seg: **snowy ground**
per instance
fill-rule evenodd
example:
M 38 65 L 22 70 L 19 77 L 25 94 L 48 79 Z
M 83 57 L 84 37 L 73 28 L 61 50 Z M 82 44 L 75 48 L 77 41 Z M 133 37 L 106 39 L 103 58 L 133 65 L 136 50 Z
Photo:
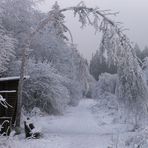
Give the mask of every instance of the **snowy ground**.
M 34 118 L 35 124 L 38 126 L 42 126 L 42 132 L 44 132 L 44 137 L 38 140 L 24 140 L 24 139 L 23 135 L 21 138 L 13 140 L 12 138 L 11 145 L 14 148 L 67 148 L 108 148 L 108 146 L 112 146 L 114 141 L 114 144 L 118 144 L 118 139 L 120 135 L 120 134 L 115 133 L 114 131 L 119 131 L 122 126 L 120 125 L 114 125 L 110 123 L 98 124 L 100 123 L 97 122 L 101 120 L 96 119 L 92 111 L 92 106 L 93 106 L 97 103 L 93 100 L 83 99 L 77 107 L 72 107 L 68 108 L 66 114 L 63 116 L 54 116 L 38 117 Z M 121 130 L 123 133 L 126 131 Z M 103 118 L 101 114 L 100 118 Z M 122 134 L 122 137 L 124 137 L 124 134 Z

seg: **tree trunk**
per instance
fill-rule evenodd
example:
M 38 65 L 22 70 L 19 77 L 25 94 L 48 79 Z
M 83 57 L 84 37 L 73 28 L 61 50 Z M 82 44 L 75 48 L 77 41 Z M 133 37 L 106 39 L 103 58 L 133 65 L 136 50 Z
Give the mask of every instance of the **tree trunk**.
M 18 89 L 18 95 L 17 106 L 16 121 L 16 130 L 17 130 L 16 132 L 20 133 L 20 126 L 21 116 L 22 102 L 22 97 L 23 91 L 24 79 L 26 67 L 27 57 L 27 51 L 29 47 L 29 45 L 27 42 L 26 45 L 25 44 L 22 52 L 22 60 L 20 73 L 20 77 Z

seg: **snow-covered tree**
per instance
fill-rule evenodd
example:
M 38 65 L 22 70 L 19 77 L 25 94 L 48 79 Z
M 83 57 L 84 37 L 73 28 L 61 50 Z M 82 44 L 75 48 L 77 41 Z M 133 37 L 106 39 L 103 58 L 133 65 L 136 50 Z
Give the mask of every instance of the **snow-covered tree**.
M 4 12 L 2 19 L 3 19 L 3 23 L 5 26 L 7 30 L 12 31 L 16 34 L 14 35 L 21 37 L 21 35 L 29 31 L 31 26 L 31 21 L 33 24 L 33 20 L 31 20 L 33 15 L 33 8 L 32 8 L 34 4 L 32 0 L 4 0 L 2 8 L 3 8 L 3 14 Z
M 133 117 L 134 123 L 137 124 L 137 118 L 142 118 L 142 116 L 146 117 L 147 109 L 147 87 L 143 78 L 143 76 L 142 69 L 140 68 L 136 54 L 132 44 L 119 25 L 107 17 L 107 14 L 112 14 L 112 13 L 104 11 L 100 11 L 100 9 L 87 8 L 83 2 L 82 2 L 76 7 L 72 7 L 61 10 L 62 12 L 65 11 L 70 10 L 74 11 L 75 14 L 79 16 L 79 20 L 82 24 L 82 26 L 85 26 L 86 24 L 90 24 L 94 26 L 96 30 L 100 30 L 102 33 L 102 38 L 100 52 L 101 56 L 103 56 L 105 52 L 107 54 L 108 62 L 109 65 L 113 64 L 117 65 L 117 72 L 119 79 L 117 95 L 121 104 L 121 105 L 124 109 L 127 108 L 128 115 Z M 88 16 L 93 13 L 94 18 L 93 22 L 92 19 Z M 126 119 L 130 119 L 132 118 L 128 118 Z
M 121 124 L 122 120 L 120 119 L 120 115 L 119 110 L 120 108 L 118 104 L 118 99 L 115 92 L 117 92 L 116 91 L 118 76 L 117 74 L 102 73 L 99 77 L 99 80 L 97 82 L 93 91 L 93 98 L 95 98 L 98 103 L 93 107 L 95 110 L 95 114 L 97 113 L 100 118 L 99 124 L 101 124 L 101 120 L 104 123 L 111 123 L 120 122 Z M 104 116 L 108 116 L 107 118 Z
M 31 27 L 36 24 L 36 20 L 34 15 L 34 11 L 36 10 L 33 9 L 34 3 L 32 0 L 3 0 L 2 7 L 3 11 L 2 20 L 3 25 L 8 31 L 12 32 L 13 36 L 14 37 L 18 40 L 17 45 L 15 50 L 16 54 L 16 58 L 19 59 L 17 58 L 21 59 L 22 55 L 22 49 L 25 41 L 28 37 L 28 35 L 31 31 Z
M 142 52 L 142 59 L 145 59 L 143 58 L 148 57 L 148 47 L 146 45 L 144 49 Z
M 102 57 L 102 60 L 100 60 L 99 52 L 98 49 L 94 55 L 93 55 L 91 60 L 90 63 L 90 72 L 97 81 L 98 79 L 100 74 L 104 72 L 105 72 L 105 71 L 107 67 L 106 68 L 106 63 L 105 58 Z
M 109 62 L 113 62 L 113 63 L 117 64 L 117 71 L 119 78 L 117 94 L 118 99 L 121 106 L 124 111 L 124 116 L 125 114 L 125 109 L 127 112 L 127 118 L 125 119 L 131 119 L 134 124 L 139 124 L 136 122 L 140 121 L 140 117 L 141 119 L 145 117 L 146 117 L 147 109 L 147 87 L 143 78 L 143 75 L 141 67 L 139 65 L 137 57 L 134 49 L 133 49 L 129 40 L 125 35 L 120 32 L 116 33 L 117 30 L 114 30 L 114 28 L 106 26 L 107 27 L 103 35 L 102 44 L 102 53 L 106 50 L 107 50 L 108 58 Z
M 61 114 L 64 110 L 64 109 L 70 101 L 70 98 L 68 90 L 65 86 L 62 85 L 62 81 L 66 80 L 66 78 L 64 78 L 57 73 L 49 64 L 41 63 L 35 64 L 31 61 L 29 65 L 28 71 L 30 76 L 30 79 L 26 82 L 24 94 L 25 94 L 25 99 L 23 104 L 25 105 L 26 109 L 30 110 L 34 108 L 35 107 L 39 107 L 42 111 L 46 111 L 48 113 L 56 113 Z
M 13 37 L 11 37 L 11 35 L 7 33 L 7 32 L 1 24 L 0 25 L 0 75 L 4 74 L 2 73 L 4 72 L 8 69 L 8 65 L 12 57 L 13 58 L 15 55 L 14 49 L 15 47 L 15 41 Z
M 117 84 L 118 77 L 115 73 L 114 75 L 108 73 L 104 73 L 100 75 L 99 78 L 98 82 L 97 83 L 93 92 L 94 92 L 93 95 L 94 98 L 99 99 L 100 99 L 100 96 L 106 94 L 106 93 L 110 94 L 114 94 L 115 95 Z
M 84 97 L 85 95 L 86 97 L 89 92 L 91 95 L 91 90 L 93 86 L 92 86 L 95 82 L 94 78 L 90 75 L 89 70 L 89 68 L 86 60 L 81 57 L 79 53 L 78 55 L 78 51 L 77 53 L 75 49 L 72 57 L 73 59 L 73 66 L 75 71 L 73 71 L 73 80 L 79 82 L 79 86 L 80 84 Z
M 135 44 L 134 48 L 136 53 L 136 55 L 141 61 L 142 59 L 142 50 L 141 52 L 140 48 L 138 44 Z
M 49 15 L 50 15 L 51 18 L 52 16 L 52 20 L 50 21 L 51 27 L 55 28 L 51 30 L 56 34 L 56 36 L 59 38 L 64 39 L 68 40 L 68 39 L 64 33 L 65 33 L 69 30 L 68 29 L 64 23 L 65 23 L 64 18 L 65 20 L 65 15 L 64 17 L 63 13 L 60 12 L 60 5 L 59 7 L 57 0 L 53 6 L 52 5 L 52 10 L 51 10 Z
M 112 65 L 108 65 L 106 61 L 107 61 L 105 57 L 106 56 L 100 57 L 100 55 L 98 49 L 94 55 L 93 55 L 91 60 L 90 63 L 90 72 L 97 81 L 99 79 L 99 75 L 106 72 L 113 74 L 117 72 L 117 68 L 116 65 L 110 64 Z
M 144 73 L 144 77 L 147 84 L 148 86 L 148 57 L 145 57 L 142 64 L 142 68 Z

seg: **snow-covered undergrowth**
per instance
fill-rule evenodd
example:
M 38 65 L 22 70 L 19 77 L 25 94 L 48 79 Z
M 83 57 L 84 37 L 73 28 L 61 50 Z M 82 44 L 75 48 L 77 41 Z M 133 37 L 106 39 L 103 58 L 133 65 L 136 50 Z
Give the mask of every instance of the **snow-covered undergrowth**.
M 99 80 L 96 85 L 95 88 L 93 95 L 94 98 L 99 99 L 103 99 L 99 96 L 102 95 L 106 92 L 113 94 L 115 94 L 115 92 L 117 81 L 117 75 L 115 74 L 104 73 L 99 76 Z
M 92 107 L 92 112 L 94 115 L 96 119 L 96 121 L 101 128 L 100 132 L 112 135 L 112 147 L 121 148 L 147 148 L 148 146 L 148 142 L 147 140 L 148 136 L 148 131 L 145 124 L 145 127 L 137 129 L 136 130 L 135 125 L 130 122 L 126 122 L 122 119 L 124 119 L 123 114 L 120 113 L 120 109 L 121 109 L 119 104 L 120 102 L 117 97 L 117 92 L 118 82 L 117 75 L 112 75 L 107 73 L 103 73 L 99 78 L 99 81 L 97 82 L 96 87 L 94 91 L 94 97 L 97 102 L 97 104 L 96 105 Z M 140 121 L 144 123 L 144 120 Z M 145 68 L 145 72 L 146 74 L 146 70 Z
M 143 115 L 142 117 L 143 113 L 142 111 L 146 108 L 145 107 L 141 105 L 140 100 L 136 99 L 137 91 L 136 93 L 134 89 L 132 94 L 133 98 L 133 101 L 132 98 L 129 102 L 128 98 L 131 98 L 130 94 L 128 97 L 128 94 L 125 98 L 121 98 L 120 94 L 119 77 L 115 74 L 113 75 L 108 73 L 104 73 L 100 75 L 99 80 L 96 85 L 95 89 L 93 93 L 93 97 L 97 100 L 98 100 L 98 107 L 105 107 L 109 113 L 112 113 L 112 111 L 109 109 L 113 108 L 113 112 L 115 112 L 116 116 L 118 114 L 119 121 L 121 122 L 125 122 L 131 124 L 137 128 L 140 126 L 145 126 L 144 123 L 146 123 L 146 119 L 148 119 L 144 116 Z M 125 88 L 129 87 L 129 86 L 125 84 Z
M 49 114 L 63 114 L 65 110 L 65 109 L 68 105 L 77 106 L 79 101 L 82 97 L 82 89 L 77 81 L 75 81 L 60 73 L 54 66 L 49 63 L 43 63 L 39 62 L 37 63 L 36 64 L 34 60 L 29 60 L 27 64 L 28 68 L 27 72 L 30 77 L 29 79 L 25 81 L 24 90 L 23 97 L 24 95 L 23 104 L 24 106 L 26 111 L 29 112 L 35 107 L 42 109 L 40 110 Z M 16 74 L 14 73 L 19 73 L 20 62 L 16 62 L 11 69 L 11 75 Z
M 41 132 L 43 133 L 43 137 L 40 139 L 25 139 L 24 133 L 18 136 L 13 136 L 12 132 L 10 137 L 0 137 L 0 148 L 52 148 L 99 148 L 147 148 L 148 146 L 147 140 L 148 136 L 148 131 L 146 128 L 142 130 L 138 130 L 133 132 L 130 125 L 126 124 L 119 123 L 116 119 L 117 114 L 111 112 L 116 110 L 114 107 L 110 108 L 103 106 L 98 106 L 98 102 L 94 100 L 90 99 L 81 100 L 79 105 L 75 107 L 68 107 L 64 115 L 62 116 L 57 116 L 41 115 L 41 113 L 38 109 L 34 110 L 32 115 L 32 120 L 36 128 L 41 128 Z M 109 103 L 106 102 L 107 106 L 110 106 Z M 99 105 L 103 105 L 103 103 Z M 109 113 L 110 110 L 110 115 Z
M 108 123 L 113 123 L 117 120 L 119 119 L 119 109 L 117 97 L 115 93 L 116 89 L 117 77 L 117 75 L 112 75 L 108 73 L 105 73 L 100 75 L 99 80 L 96 85 L 95 89 L 93 93 L 93 97 L 98 101 L 97 106 L 96 104 L 93 108 L 93 112 L 103 121 L 99 121 L 100 123 L 98 124 L 104 124 L 110 122 Z M 109 117 L 107 120 L 110 118 L 110 121 L 105 121 L 106 119 L 104 119 L 104 115 Z M 110 117 L 111 116 L 111 119 Z
M 89 100 L 85 99 L 86 100 L 81 100 L 79 105 L 75 107 L 68 107 L 64 116 L 34 116 L 33 115 L 32 120 L 35 125 L 35 127 L 42 127 L 43 138 L 35 140 L 31 139 L 25 139 L 24 133 L 21 135 L 13 137 L 10 137 L 9 139 L 1 141 L 2 142 L 4 147 L 1 148 L 52 148 L 97 148 L 98 146 L 101 148 L 107 148 L 107 147 L 111 141 L 110 140 L 110 136 L 106 136 L 101 134 L 99 130 L 99 127 L 91 112 L 91 107 L 97 103 L 93 100 Z
M 126 139 L 125 144 L 127 148 L 147 148 L 148 146 L 148 139 L 147 141 L 148 137 L 148 129 L 146 128 L 142 130 L 140 130 L 136 132 L 132 135 L 129 135 L 128 139 Z

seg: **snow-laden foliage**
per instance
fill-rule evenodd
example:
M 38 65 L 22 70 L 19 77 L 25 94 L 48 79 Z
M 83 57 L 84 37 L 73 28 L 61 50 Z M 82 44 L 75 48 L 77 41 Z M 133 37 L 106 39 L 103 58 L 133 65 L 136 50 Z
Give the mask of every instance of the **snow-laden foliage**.
M 135 132 L 134 134 L 129 135 L 125 142 L 125 148 L 147 148 L 148 146 L 148 140 L 147 142 L 148 136 L 148 130 L 147 125 L 145 128 Z
M 101 110 L 105 112 L 108 117 L 109 115 L 108 119 L 112 113 L 113 118 L 109 119 L 112 120 L 109 122 L 114 122 L 118 117 L 119 119 L 118 105 L 118 101 L 117 97 L 115 93 L 116 92 L 117 80 L 118 78 L 116 74 L 102 73 L 104 74 L 101 74 L 93 92 L 93 98 L 94 98 L 98 101 L 97 105 L 93 107 L 93 111 L 98 113 L 98 116 L 102 116 L 100 115 L 105 113 L 103 113 L 98 112 Z M 105 119 L 102 119 L 101 123 L 106 121 L 102 121 Z
M 91 97 L 92 91 L 93 88 L 94 90 L 94 86 L 95 82 L 94 78 L 90 75 L 87 61 L 84 58 L 83 59 L 75 48 L 72 48 L 72 54 L 71 56 L 73 61 L 72 62 L 72 66 L 73 68 L 71 72 L 73 73 L 71 73 L 71 77 L 74 81 L 79 82 L 79 84 L 82 90 L 83 95 L 86 96 Z
M 65 33 L 69 30 L 68 29 L 64 23 L 65 16 L 60 12 L 60 7 L 57 2 L 57 0 L 53 6 L 52 5 L 52 10 L 51 10 L 49 15 L 50 15 L 51 18 L 53 18 L 50 23 L 51 27 L 53 26 L 55 28 L 51 31 L 55 31 L 54 32 L 58 38 L 61 38 L 65 40 L 65 39 L 68 40 L 68 39 L 64 33 Z
M 148 57 L 145 57 L 143 61 L 142 68 L 143 68 L 144 76 L 146 82 L 148 85 Z
M 99 79 L 95 87 L 94 94 L 93 93 L 94 97 L 93 95 L 94 98 L 99 99 L 100 96 L 106 93 L 108 93 L 115 94 L 117 83 L 117 75 L 115 74 L 113 75 L 108 73 L 104 73 L 100 75 L 99 78 Z
M 0 75 L 8 69 L 8 65 L 10 61 L 12 58 L 13 56 L 14 58 L 15 51 L 14 53 L 15 44 L 14 46 L 15 42 L 14 38 L 12 38 L 8 33 L 7 35 L 6 30 L 2 26 L 0 23 Z
M 3 23 L 7 30 L 12 31 L 16 34 L 13 34 L 18 37 L 19 37 L 20 41 L 22 41 L 24 40 L 25 36 L 30 29 L 31 25 L 31 20 L 33 24 L 33 20 L 34 21 L 32 17 L 33 13 L 33 7 L 32 9 L 33 4 L 34 4 L 32 0 L 3 0 L 2 6 L 3 10 L 3 14 L 2 19 Z M 22 43 L 19 44 L 23 44 L 23 42 Z
M 25 105 L 26 109 L 37 107 L 40 107 L 42 110 L 47 112 L 48 113 L 62 113 L 69 102 L 70 100 L 69 92 L 68 92 L 67 88 L 62 85 L 62 81 L 64 81 L 64 78 L 63 78 L 54 71 L 49 65 L 40 63 L 36 64 L 33 64 L 32 61 L 28 68 L 29 70 L 30 79 L 25 83 L 27 83 L 25 89 L 24 103 L 23 104 Z
M 28 35 L 31 31 L 32 30 L 32 26 L 36 24 L 36 21 L 33 7 L 34 3 L 32 0 L 3 0 L 3 3 L 1 3 L 1 8 L 2 6 L 3 13 L 1 17 L 2 19 L 2 23 L 6 30 L 12 33 L 12 36 L 18 40 L 17 44 L 15 49 L 16 57 L 20 59 L 22 56 L 22 49 L 25 41 L 28 37 Z M 36 15 L 38 16 L 38 12 Z
M 7 27 L 5 28 L 15 33 L 13 35 L 17 38 L 18 42 L 16 49 L 17 54 L 17 58 L 13 61 L 12 61 L 7 75 L 20 75 L 21 56 L 22 50 L 24 48 L 24 43 L 28 36 L 28 33 L 33 31 L 35 34 L 31 40 L 30 47 L 27 54 L 29 61 L 27 64 L 28 66 L 27 70 L 25 70 L 31 77 L 25 85 L 25 91 L 28 90 L 28 97 L 24 96 L 24 100 L 29 100 L 22 103 L 26 105 L 26 110 L 30 110 L 34 107 L 39 107 L 42 111 L 51 112 L 62 112 L 67 104 L 72 105 L 77 105 L 79 101 L 82 97 L 82 94 L 86 95 L 87 93 L 91 94 L 91 91 L 94 81 L 88 70 L 88 65 L 86 61 L 81 57 L 76 48 L 73 48 L 73 44 L 67 42 L 65 33 L 69 31 L 64 24 L 64 14 L 60 10 L 60 8 L 56 2 L 49 14 L 43 14 L 37 11 L 34 11 L 32 7 L 32 3 L 30 0 L 24 1 L 20 1 L 16 0 L 12 1 L 10 0 L 6 0 L 3 6 L 6 16 L 3 15 L 3 24 Z M 43 92 L 36 97 L 34 95 L 37 91 Z M 49 15 L 50 20 L 44 28 L 44 23 L 49 19 L 48 16 Z M 39 99 L 37 103 L 35 103 L 35 99 Z M 54 72 L 50 70 L 54 68 Z M 44 108 L 44 104 L 48 104 Z M 37 27 L 37 30 L 32 29 Z M 36 72 L 41 70 L 41 73 Z M 40 107 L 37 105 L 41 103 Z M 44 103 L 47 101 L 48 99 L 48 103 Z M 16 5 L 17 1 L 19 3 Z M 34 83 L 39 85 L 34 85 Z M 28 105 L 30 100 L 30 105 Z M 45 20 L 43 19 L 45 16 Z M 51 91 L 47 91 L 49 89 Z M 46 91 L 44 89 L 46 88 Z
M 89 8 L 82 2 L 76 6 L 63 9 L 61 9 L 56 2 L 51 11 L 50 10 L 45 19 L 38 21 L 40 22 L 30 35 L 24 37 L 24 42 L 22 42 L 26 45 L 22 47 L 26 48 L 24 50 L 25 52 L 27 48 L 30 48 L 32 38 L 44 28 L 49 25 L 49 27 L 52 26 L 51 28 L 56 29 L 50 32 L 55 32 L 55 37 L 59 43 L 59 41 L 63 42 L 67 47 L 67 43 L 64 39 L 63 35 L 68 30 L 64 24 L 64 17 L 63 13 L 70 10 L 74 12 L 74 15 L 78 15 L 79 20 L 83 27 L 88 24 L 92 25 L 95 29 L 100 31 L 103 35 L 101 43 L 101 49 L 100 54 L 103 55 L 106 51 L 109 65 L 114 64 L 118 66 L 117 71 L 119 79 L 117 95 L 120 104 L 123 109 L 127 108 L 127 111 L 131 113 L 127 115 L 133 114 L 137 116 L 137 112 L 140 114 L 145 115 L 146 111 L 147 103 L 146 95 L 147 97 L 147 88 L 145 83 L 142 77 L 143 76 L 142 71 L 140 67 L 134 50 L 131 43 L 124 33 L 123 33 L 118 24 L 111 20 L 106 16 L 110 15 L 114 15 L 117 13 L 112 13 L 108 11 L 104 11 L 97 8 Z M 63 56 L 63 61 L 59 60 L 53 67 L 60 67 L 56 69 L 62 74 L 69 73 L 73 70 L 75 66 L 72 66 L 72 70 L 68 67 L 66 70 L 67 64 L 62 64 L 66 62 L 70 65 L 75 65 L 74 62 L 70 61 Z M 88 79 L 84 78 L 82 79 L 85 83 L 82 84 L 82 89 L 85 85 L 87 91 L 88 87 L 88 83 L 85 81 Z M 25 61 L 22 65 L 23 71 L 25 67 Z M 84 66 L 84 62 L 82 65 L 80 61 L 79 67 Z M 86 72 L 85 68 L 79 72 L 83 75 L 81 72 L 84 71 Z M 30 32 L 31 27 L 30 28 L 25 32 Z M 24 51 L 24 60 L 26 55 Z M 66 52 L 70 55 L 70 52 Z M 66 76 L 69 77 L 69 75 Z M 71 79 L 74 80 L 76 79 Z
M 147 109 L 147 87 L 145 82 L 143 78 L 143 73 L 141 68 L 138 62 L 135 52 L 131 46 L 130 42 L 125 35 L 121 34 L 123 33 L 116 34 L 114 29 L 113 28 L 106 25 L 106 29 L 103 35 L 102 44 L 102 48 L 101 53 L 102 55 L 105 51 L 107 51 L 108 59 L 109 63 L 112 63 L 117 64 L 117 71 L 119 79 L 117 89 L 117 96 L 119 100 L 120 107 L 122 108 L 124 117 L 125 115 L 128 121 L 130 120 L 128 119 L 133 120 L 129 122 L 131 122 L 135 124 L 139 124 L 136 122 L 140 122 L 141 118 L 145 118 L 146 117 Z M 118 38 L 119 34 L 123 38 Z
M 106 93 L 99 95 L 101 96 L 98 96 L 97 104 L 94 106 L 93 106 L 92 110 L 98 121 L 98 123 L 99 125 L 112 124 L 122 123 L 122 120 L 120 119 L 119 108 L 116 95 L 114 94 L 108 93 L 110 92 L 104 92 Z
M 29 60 L 28 64 L 27 73 L 30 77 L 25 83 L 24 93 L 24 97 L 23 105 L 24 105 L 27 112 L 29 112 L 35 107 L 37 107 L 41 109 L 41 111 L 46 112 L 50 114 L 62 114 L 64 111 L 66 106 L 69 105 L 73 105 L 71 106 L 77 105 L 79 101 L 82 97 L 82 88 L 81 88 L 79 83 L 68 78 L 64 76 L 56 69 L 48 63 L 44 63 L 40 62 L 37 63 L 33 60 Z M 19 71 L 20 66 L 20 62 L 19 61 L 14 63 L 10 70 L 12 75 L 16 74 L 19 75 L 20 69 Z
M 99 79 L 99 75 L 102 73 L 106 73 L 105 72 L 113 74 L 117 73 L 117 67 L 114 65 L 113 64 L 109 65 L 108 64 L 106 59 L 104 55 L 104 57 L 100 57 L 99 51 L 98 49 L 94 55 L 93 54 L 91 59 L 90 62 L 90 72 L 97 81 Z
M 142 59 L 142 60 L 147 57 L 148 57 L 148 46 L 145 46 L 144 50 L 142 50 L 142 57 L 141 55 Z
M 108 18 L 107 15 L 112 13 L 104 11 L 102 11 L 97 8 L 95 9 L 86 7 L 84 3 L 82 2 L 76 7 L 72 7 L 61 10 L 61 12 L 65 11 L 70 10 L 74 11 L 74 14 L 79 16 L 79 20 L 82 24 L 82 26 L 84 26 L 88 24 L 90 24 L 94 26 L 96 30 L 98 30 L 102 32 L 102 39 L 101 44 L 100 55 L 103 56 L 105 52 L 106 53 L 107 53 L 108 60 L 108 64 L 110 65 L 112 64 L 117 65 L 117 72 L 119 79 L 117 94 L 120 106 L 124 111 L 126 110 L 127 119 L 136 120 L 134 121 L 130 121 L 138 125 L 137 121 L 141 118 L 145 118 L 147 113 L 147 87 L 143 78 L 143 76 L 142 69 L 140 68 L 138 60 L 135 51 L 131 42 L 128 38 L 123 32 L 121 26 Z M 91 13 L 93 17 L 90 18 Z M 94 21 L 92 21 L 92 18 L 93 18 Z
M 90 84 L 95 82 L 94 81 L 94 80 L 90 74 L 89 74 L 87 62 L 82 58 L 73 44 L 68 44 L 65 40 L 66 37 L 64 33 L 69 32 L 68 28 L 64 25 L 64 16 L 59 6 L 56 1 L 51 11 L 49 13 L 49 17 L 52 18 L 49 23 L 49 26 L 44 28 L 46 29 L 42 31 L 42 34 L 36 33 L 36 36 L 35 36 L 31 47 L 39 50 L 33 50 L 33 51 L 30 56 L 36 60 L 36 62 L 40 61 L 48 63 L 51 62 L 57 70 L 65 76 L 66 76 L 74 81 L 76 81 L 76 83 L 80 83 L 82 90 L 85 95 L 91 89 Z M 39 49 L 42 48 L 42 50 Z

